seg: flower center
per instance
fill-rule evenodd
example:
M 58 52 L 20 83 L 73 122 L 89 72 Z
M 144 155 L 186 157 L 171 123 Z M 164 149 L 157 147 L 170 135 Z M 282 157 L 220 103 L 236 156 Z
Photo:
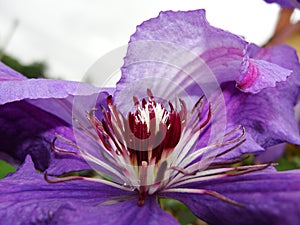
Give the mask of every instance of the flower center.
M 125 154 L 124 150 L 128 151 L 132 165 L 137 166 L 142 166 L 143 162 L 145 162 L 149 165 L 157 164 L 161 159 L 162 157 L 166 157 L 171 152 L 178 143 L 180 139 L 182 125 L 184 124 L 184 120 L 176 110 L 175 112 L 173 105 L 169 102 L 170 109 L 169 111 L 161 104 L 155 102 L 151 92 L 148 90 L 149 100 L 142 99 L 142 104 L 139 103 L 138 99 L 134 97 L 134 103 L 137 111 L 128 114 L 128 119 L 123 119 L 121 123 L 114 119 L 119 115 L 107 116 L 102 120 L 103 132 L 107 134 L 105 136 L 115 141 L 118 150 L 121 154 Z M 108 99 L 108 105 L 110 109 L 115 108 Z M 121 115 L 113 109 L 113 113 L 117 113 Z M 117 126 L 121 126 L 122 130 Z M 111 148 L 106 149 L 111 151 Z M 108 115 L 109 111 L 105 113 Z
M 184 185 L 207 180 L 246 173 L 264 168 L 269 165 L 259 165 L 240 167 L 230 167 L 230 165 L 242 160 L 238 159 L 223 161 L 214 159 L 226 154 L 239 146 L 244 142 L 245 130 L 242 126 L 238 126 L 225 134 L 221 135 L 205 146 L 194 149 L 193 147 L 210 123 L 212 116 L 212 105 L 205 101 L 204 97 L 200 98 L 193 108 L 188 112 L 184 100 L 178 99 L 175 107 L 169 102 L 167 107 L 155 101 L 151 91 L 147 89 L 148 99 L 142 99 L 141 104 L 137 98 L 133 97 L 135 112 L 129 112 L 126 119 L 112 102 L 112 96 L 107 97 L 107 108 L 101 106 L 103 118 L 97 116 L 94 109 L 87 113 L 87 118 L 93 130 L 78 123 L 83 133 L 93 139 L 101 148 L 101 155 L 96 157 L 89 150 L 74 143 L 57 134 L 58 138 L 77 148 L 79 152 L 71 152 L 55 146 L 55 138 L 52 143 L 52 149 L 57 152 L 79 156 L 100 167 L 102 171 L 96 171 L 102 176 L 94 178 L 75 176 L 60 178 L 50 181 L 45 173 L 46 180 L 51 183 L 73 180 L 88 180 L 102 183 L 125 190 L 138 192 L 138 205 L 142 206 L 147 195 L 163 192 L 178 192 L 208 194 L 228 203 L 237 205 L 239 204 L 215 192 L 209 190 L 180 188 Z
M 129 112 L 127 119 L 119 112 L 113 103 L 111 95 L 107 99 L 107 103 L 109 110 L 102 108 L 104 117 L 100 122 L 93 111 L 88 114 L 88 118 L 99 137 L 106 151 L 112 155 L 114 159 L 121 166 L 123 171 L 126 170 L 127 175 L 129 175 L 129 184 L 139 189 L 141 205 L 146 194 L 149 190 L 149 186 L 161 181 L 166 170 L 166 159 L 172 153 L 179 142 L 181 137 L 182 130 L 185 124 L 186 118 L 186 108 L 184 103 L 180 100 L 180 111 L 175 110 L 174 106 L 169 101 L 169 111 L 163 106 L 165 105 L 156 102 L 150 90 L 147 89 L 148 99 L 142 99 L 141 104 L 136 97 L 133 97 L 135 112 Z

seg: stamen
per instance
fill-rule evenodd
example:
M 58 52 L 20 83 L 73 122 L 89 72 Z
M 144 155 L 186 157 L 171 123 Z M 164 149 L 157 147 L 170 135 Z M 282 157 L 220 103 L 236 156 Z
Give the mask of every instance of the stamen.
M 240 136 L 234 139 L 223 142 L 223 144 L 227 145 L 239 142 L 240 141 L 244 138 L 246 134 L 245 127 L 240 125 L 237 126 L 237 127 L 232 130 L 216 141 L 215 141 L 216 143 L 222 141 L 220 140 L 225 140 L 225 138 L 226 138 L 233 134 L 237 131 L 241 129 L 242 129 L 242 132 Z
M 137 97 L 135 96 L 133 96 L 133 101 L 135 106 L 139 105 L 139 101 Z
M 191 165 L 186 168 L 188 170 L 195 171 L 199 171 L 199 170 L 210 166 L 213 162 L 212 163 L 213 159 L 214 159 L 226 154 L 237 148 L 245 142 L 246 141 L 245 139 L 239 142 L 235 145 L 225 150 L 218 154 L 217 155 L 213 154 L 213 150 L 214 151 L 218 150 L 218 148 L 214 149 L 212 149 L 211 154 L 213 156 L 207 157 L 206 157 L 200 161 L 196 162 L 195 163 Z M 229 163 L 232 164 L 234 163 Z
M 83 180 L 87 181 L 98 182 L 104 184 L 124 190 L 129 191 L 133 191 L 132 188 L 123 186 L 116 183 L 114 183 L 110 181 L 102 179 L 92 178 L 80 176 L 76 176 L 58 177 L 53 178 L 55 179 L 50 179 L 46 171 L 44 174 L 44 178 L 48 183 L 53 184 L 69 181 Z
M 148 88 L 147 90 L 147 94 L 149 98 L 150 101 L 152 102 L 154 99 L 154 97 L 151 90 Z
M 201 96 L 194 106 L 192 110 L 188 116 L 187 120 L 190 121 L 187 123 L 187 127 L 191 127 L 191 128 L 195 126 L 199 121 L 199 119 L 202 113 L 205 99 L 205 96 Z
M 69 181 L 79 180 L 83 180 L 83 177 L 81 176 L 74 176 L 62 177 L 54 179 L 50 180 L 52 179 L 49 179 L 47 172 L 44 173 L 44 178 L 47 182 L 52 184 L 64 182 Z
M 237 144 L 223 151 L 215 156 L 215 157 L 219 157 L 228 153 L 242 145 L 246 140 L 246 139 L 239 141 Z
M 245 174 L 257 171 L 263 170 L 271 166 L 272 165 L 273 165 L 272 163 L 268 163 L 268 164 L 255 165 L 249 166 L 245 166 L 237 167 L 238 169 L 236 170 L 240 170 L 242 171 L 231 173 L 229 173 L 228 176 L 236 176 Z M 246 170 L 243 170 L 244 169 Z
M 202 109 L 202 107 L 204 103 L 205 96 L 203 94 L 197 101 L 194 106 L 192 110 L 191 109 L 191 114 L 195 114 L 193 113 L 198 109 Z
M 151 90 L 147 89 L 148 97 L 140 100 L 134 96 L 133 101 L 135 112 L 129 112 L 128 116 L 124 116 L 113 102 L 112 96 L 107 96 L 107 106 L 99 105 L 103 116 L 101 120 L 97 117 L 96 108 L 87 112 L 87 119 L 90 124 L 86 126 L 78 121 L 79 129 L 89 137 L 88 141 L 94 141 L 99 147 L 99 156 L 94 156 L 90 151 L 81 147 L 72 141 L 57 134 L 51 143 L 51 149 L 58 153 L 75 155 L 95 164 L 101 169 L 98 173 L 100 177 L 88 177 L 78 176 L 56 177 L 49 178 L 48 173 L 43 174 L 47 183 L 56 183 L 80 180 L 96 182 L 131 192 L 138 191 L 138 206 L 143 206 L 147 196 L 160 192 L 172 192 L 198 194 L 206 194 L 230 204 L 242 207 L 241 204 L 214 191 L 202 189 L 182 188 L 180 186 L 199 182 L 241 175 L 267 168 L 271 164 L 236 167 L 228 167 L 234 163 L 242 161 L 244 158 L 217 162 L 213 160 L 234 150 L 245 142 L 245 128 L 240 125 L 228 132 L 202 148 L 194 150 L 193 148 L 198 139 L 202 137 L 202 131 L 212 125 L 213 111 L 212 103 L 207 101 L 204 96 L 200 97 L 189 114 L 185 102 L 177 97 L 175 103 L 169 102 L 169 107 L 165 108 L 163 104 L 157 103 Z M 76 149 L 71 151 L 60 148 L 55 145 L 58 138 Z M 114 204 L 117 200 L 112 200 L 102 204 Z
M 223 161 L 213 162 L 206 166 L 208 166 L 208 168 L 220 167 L 221 166 L 231 165 L 233 164 L 242 162 L 248 159 L 249 159 L 249 155 L 245 155 L 240 158 L 229 160 Z
M 111 205 L 126 201 L 136 198 L 136 196 L 132 195 L 134 196 L 128 196 L 120 197 L 112 198 L 103 202 L 102 202 L 98 205 Z
M 106 100 L 107 100 L 107 104 L 110 105 L 114 104 L 113 103 L 113 100 L 112 95 L 109 95 Z
M 170 189 L 164 190 L 164 192 L 172 192 L 183 193 L 200 194 L 206 194 L 223 201 L 224 202 L 240 207 L 244 207 L 245 206 L 241 204 L 220 194 L 217 192 L 209 190 L 203 189 L 198 189 L 180 188 L 174 188 Z
M 180 119 L 181 117 L 182 127 L 186 127 L 187 119 L 187 107 L 185 103 L 182 99 L 179 98 L 180 105 L 181 111 L 180 110 L 179 114 Z
M 208 124 L 211 119 L 212 115 L 212 104 L 209 104 L 209 109 L 208 114 L 206 120 L 201 123 L 202 124 L 198 125 L 198 127 L 193 128 L 193 133 L 195 133 L 203 128 Z
M 81 155 L 79 153 L 70 151 L 67 151 L 61 148 L 57 148 L 59 147 L 55 146 L 55 143 L 57 139 L 57 137 L 55 137 L 52 141 L 50 145 L 50 148 L 54 151 L 58 153 L 68 154 L 73 155 L 79 156 L 80 157 Z
M 126 181 L 126 176 L 123 175 L 118 171 L 112 167 L 108 164 L 90 154 L 84 149 L 82 149 L 82 148 L 71 141 L 57 134 L 56 135 L 56 136 L 72 146 L 73 146 L 79 150 L 82 154 L 81 156 L 85 159 L 98 165 L 115 175 L 122 180 Z M 64 150 L 60 152 L 63 153 L 69 152 L 66 150 Z
M 172 181 L 168 183 L 168 187 L 174 187 L 179 186 L 190 183 L 193 183 L 206 180 L 218 178 L 223 178 L 231 176 L 235 176 L 244 174 L 261 170 L 265 169 L 271 165 L 269 164 L 264 164 L 262 165 L 245 166 L 237 167 L 232 167 L 215 169 L 200 171 L 195 175 L 191 177 L 192 176 L 185 177 L 187 176 L 181 177 L 179 180 L 176 176 L 177 179 L 172 179 Z M 217 174 L 219 175 L 214 175 Z
M 208 146 L 195 151 L 191 154 L 185 157 L 185 158 L 179 165 L 178 163 L 178 167 L 185 167 L 198 158 L 205 152 L 209 150 L 219 150 L 219 148 L 224 147 L 231 144 L 237 143 L 236 145 L 226 150 L 218 155 L 210 153 L 211 157 L 209 157 L 209 159 L 220 156 L 231 151 L 242 144 L 245 140 L 242 140 L 242 139 L 245 135 L 245 130 L 243 126 L 242 128 L 242 134 L 238 137 L 234 139 L 219 143 L 225 137 L 220 138 L 213 143 L 209 145 Z M 230 134 L 228 133 L 233 134 L 232 132 L 227 133 Z M 200 161 L 198 161 L 201 163 L 204 163 Z M 226 138 L 227 137 L 226 135 L 228 134 L 225 134 Z
M 91 139 L 96 141 L 97 143 L 98 141 L 97 135 L 96 135 L 90 131 L 90 130 L 86 128 L 87 127 L 83 125 L 78 119 L 75 118 L 73 119 L 79 127 L 81 129 L 87 134 L 88 134 L 88 135 Z

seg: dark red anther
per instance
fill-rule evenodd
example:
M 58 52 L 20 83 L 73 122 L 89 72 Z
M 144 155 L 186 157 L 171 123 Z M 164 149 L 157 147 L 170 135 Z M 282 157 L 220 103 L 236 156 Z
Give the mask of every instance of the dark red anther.
M 165 156 L 172 152 L 178 143 L 180 139 L 183 125 L 181 117 L 186 118 L 186 111 L 184 103 L 181 102 L 182 111 L 178 113 L 170 101 L 170 110 L 165 109 L 163 105 L 156 102 L 150 89 L 147 90 L 148 99 L 142 99 L 140 108 L 140 103 L 137 97 L 133 97 L 134 104 L 137 108 L 135 112 L 128 112 L 128 118 L 124 118 L 112 101 L 112 96 L 108 96 L 107 99 L 108 109 L 100 106 L 104 116 L 100 122 L 94 113 L 89 113 L 89 119 L 97 133 L 104 147 L 110 152 L 114 151 L 116 154 L 128 152 L 132 164 L 140 167 L 143 161 L 148 163 L 152 162 L 159 163 L 162 156 Z
M 174 111 L 174 107 L 172 103 L 169 101 L 170 111 L 173 112 Z
M 146 109 L 145 108 L 145 107 L 147 103 L 148 102 L 144 99 L 142 99 L 142 108 Z
M 212 116 L 212 106 L 213 105 L 209 104 L 209 108 L 207 117 L 198 127 L 193 130 L 194 133 L 200 130 L 206 126 L 210 121 Z
M 112 95 L 107 96 L 107 97 L 106 101 L 107 99 L 107 104 L 110 105 L 114 104 L 113 103 L 113 100 Z
M 133 96 L 133 101 L 135 106 L 139 105 L 139 101 L 137 97 L 135 96 Z
M 147 89 L 147 94 L 149 98 L 150 101 L 153 101 L 154 99 L 154 97 L 151 90 L 149 89 Z

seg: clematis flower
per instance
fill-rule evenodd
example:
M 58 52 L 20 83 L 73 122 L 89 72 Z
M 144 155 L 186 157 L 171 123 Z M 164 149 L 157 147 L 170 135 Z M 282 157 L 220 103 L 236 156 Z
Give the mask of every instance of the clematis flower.
M 122 69 L 122 77 L 115 89 L 99 89 L 80 83 L 39 79 L 27 80 L 1 63 L 0 101 L 1 125 L 0 150 L 5 160 L 24 162 L 15 173 L 0 181 L 0 223 L 12 224 L 179 224 L 176 220 L 160 208 L 158 202 L 160 198 L 174 198 L 186 204 L 195 215 L 211 224 L 294 224 L 299 221 L 300 171 L 277 172 L 270 164 L 247 166 L 231 166 L 244 159 L 243 153 L 257 153 L 269 146 L 282 142 L 299 143 L 299 132 L 295 121 L 293 109 L 299 90 L 299 63 L 294 51 L 289 46 L 279 46 L 268 49 L 261 49 L 230 33 L 210 26 L 206 20 L 204 10 L 185 12 L 163 12 L 156 18 L 143 22 L 131 38 Z M 97 176 L 68 173 L 83 170 L 97 171 Z M 45 171 L 43 175 L 34 169 L 33 162 L 38 170 Z M 82 116 L 87 111 L 86 117 Z
M 280 5 L 281 7 L 286 8 L 292 8 L 290 9 L 296 8 L 300 8 L 300 4 L 299 0 L 264 0 L 268 3 L 276 3 Z

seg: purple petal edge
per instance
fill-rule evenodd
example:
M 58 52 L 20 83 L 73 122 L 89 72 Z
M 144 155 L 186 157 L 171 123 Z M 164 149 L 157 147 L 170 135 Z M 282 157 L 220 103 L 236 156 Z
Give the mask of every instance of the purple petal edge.
M 13 174 L 5 178 L 0 180 L 0 186 L 1 190 L 0 197 L 0 224 L 11 225 L 36 224 L 55 224 L 62 225 L 66 224 L 79 225 L 85 224 L 114 225 L 158 225 L 163 224 L 178 225 L 178 222 L 170 215 L 159 208 L 155 197 L 151 197 L 147 198 L 143 207 L 137 206 L 137 196 L 135 192 L 128 192 L 95 182 L 83 181 L 72 181 L 54 184 L 49 184 L 44 180 L 42 175 L 35 171 L 30 157 L 27 157 L 24 164 Z
M 300 8 L 300 2 L 296 0 L 264 0 L 268 3 L 276 3 L 280 5 L 281 7 L 285 8 L 289 8 L 293 9 L 296 8 Z
M 295 171 L 277 172 L 257 172 L 252 174 L 242 175 L 234 177 L 228 177 L 190 185 L 190 188 L 199 188 L 218 192 L 220 194 L 243 205 L 243 207 L 233 205 L 207 195 L 199 194 L 178 194 L 166 195 L 184 203 L 199 217 L 212 225 L 233 224 L 237 224 L 250 225 L 254 224 L 267 225 L 271 224 L 276 225 L 296 225 L 300 220 L 300 169 Z

